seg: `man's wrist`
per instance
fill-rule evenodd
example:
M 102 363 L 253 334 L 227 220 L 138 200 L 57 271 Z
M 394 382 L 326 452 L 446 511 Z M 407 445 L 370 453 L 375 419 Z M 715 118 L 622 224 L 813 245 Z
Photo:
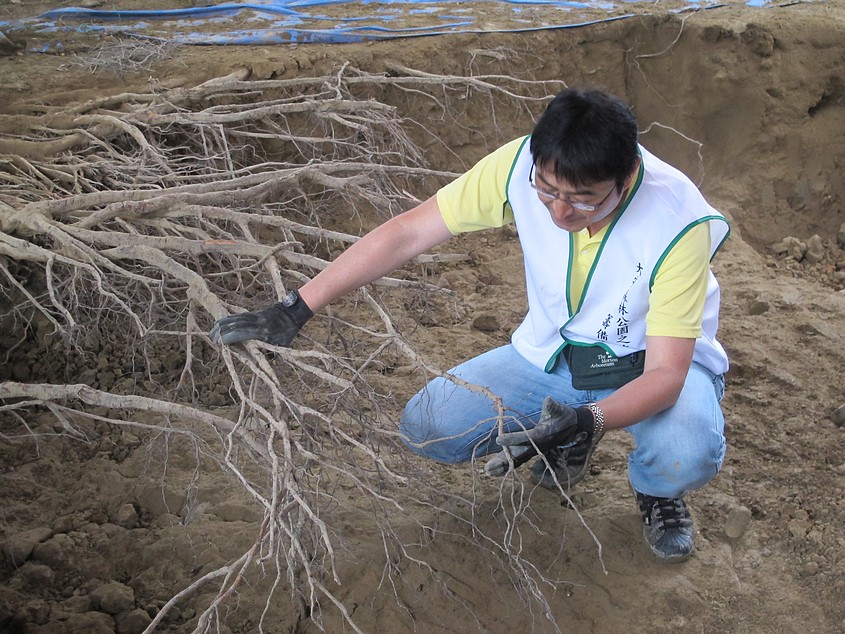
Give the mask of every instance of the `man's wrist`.
M 300 327 L 306 323 L 314 315 L 310 308 L 301 297 L 297 290 L 292 290 L 278 303 L 291 317 L 295 322 Z
M 594 401 L 576 409 L 579 432 L 585 432 L 592 437 L 601 437 L 604 433 L 604 413 Z
M 301 301 L 301 297 L 297 290 L 292 290 L 283 297 L 280 302 L 284 307 L 289 308 L 293 307 L 297 302 Z

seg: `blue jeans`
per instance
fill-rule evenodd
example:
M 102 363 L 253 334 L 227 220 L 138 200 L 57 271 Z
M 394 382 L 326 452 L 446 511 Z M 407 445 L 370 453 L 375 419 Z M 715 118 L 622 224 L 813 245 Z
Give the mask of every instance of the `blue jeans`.
M 705 485 L 719 472 L 725 453 L 724 418 L 719 404 L 724 392 L 724 377 L 714 375 L 698 364 L 692 364 L 677 402 L 669 409 L 625 429 L 632 435 L 636 446 L 628 458 L 628 476 L 633 489 L 652 496 L 676 498 Z M 447 463 L 458 463 L 499 451 L 494 439 L 498 433 L 497 413 L 494 402 L 487 396 L 459 386 L 450 380 L 438 377 L 430 382 L 407 403 L 401 419 L 400 432 L 406 445 L 420 455 Z M 485 387 L 503 400 L 505 411 L 504 430 L 510 431 L 533 426 L 537 423 L 545 396 L 551 396 L 557 401 L 575 406 L 604 398 L 615 390 L 577 390 L 572 387 L 569 369 L 563 359 L 553 373 L 546 373 L 529 363 L 510 344 L 486 352 L 453 368 L 450 373 L 469 383 Z

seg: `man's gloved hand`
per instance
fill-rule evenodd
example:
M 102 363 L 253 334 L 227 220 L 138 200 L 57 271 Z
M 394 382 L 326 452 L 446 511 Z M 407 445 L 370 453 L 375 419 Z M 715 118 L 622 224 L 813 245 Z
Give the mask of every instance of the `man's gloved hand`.
M 575 408 L 562 404 L 547 396 L 544 401 L 539 423 L 532 429 L 503 434 L 497 437 L 496 442 L 510 451 L 515 469 L 528 461 L 534 456 L 556 447 L 572 446 L 585 441 L 589 442 L 592 436 L 595 424 L 595 417 L 587 406 Z M 492 476 L 500 476 L 505 474 L 510 467 L 505 450 L 495 455 L 485 466 L 485 474 Z
M 251 339 L 257 339 L 274 345 L 288 346 L 305 323 L 313 316 L 313 312 L 302 299 L 297 291 L 291 291 L 283 300 L 262 310 L 227 316 L 216 321 L 210 333 L 211 339 L 228 345 Z

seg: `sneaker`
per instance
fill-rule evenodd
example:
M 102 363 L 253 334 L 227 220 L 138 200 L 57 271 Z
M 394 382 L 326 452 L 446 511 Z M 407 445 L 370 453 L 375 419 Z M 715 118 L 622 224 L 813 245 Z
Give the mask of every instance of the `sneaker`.
M 590 459 L 604 432 L 602 432 L 593 436 L 589 441 L 585 440 L 576 443 L 554 448 L 544 453 L 545 461 L 541 458 L 536 461 L 532 467 L 531 476 L 533 483 L 551 490 L 558 490 L 558 485 L 566 491 L 586 477 Z M 546 465 L 546 461 L 554 470 L 554 476 Z
M 685 502 L 682 498 L 664 498 L 649 496 L 635 491 L 644 524 L 644 538 L 657 558 L 665 562 L 680 562 L 686 560 L 692 555 L 694 550 L 693 537 L 693 520 Z

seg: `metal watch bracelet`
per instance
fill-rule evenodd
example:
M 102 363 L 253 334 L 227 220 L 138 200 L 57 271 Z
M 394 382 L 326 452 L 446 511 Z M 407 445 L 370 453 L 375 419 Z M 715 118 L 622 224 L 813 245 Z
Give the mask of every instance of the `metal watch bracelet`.
M 604 432 L 604 414 L 600 407 L 595 402 L 587 403 L 587 406 L 591 411 L 594 417 L 594 421 L 593 436 L 601 436 Z

